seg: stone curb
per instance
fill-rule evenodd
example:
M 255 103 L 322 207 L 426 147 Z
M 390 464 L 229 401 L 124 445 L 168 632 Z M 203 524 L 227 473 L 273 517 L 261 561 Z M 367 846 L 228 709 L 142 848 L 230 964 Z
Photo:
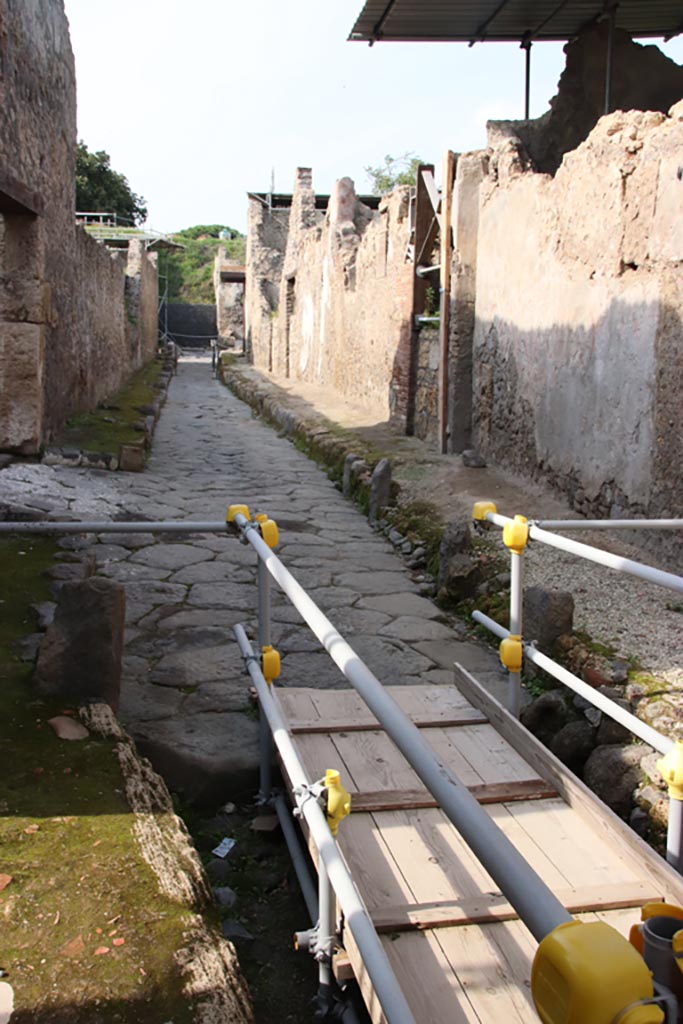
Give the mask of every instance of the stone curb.
M 69 446 L 61 447 L 46 447 L 41 460 L 42 464 L 53 466 L 81 467 L 108 471 L 143 472 L 145 467 L 145 454 L 151 447 L 153 437 L 162 408 L 165 403 L 173 373 L 173 363 L 168 357 L 164 363 L 164 369 L 154 386 L 158 393 L 149 405 L 141 408 L 145 409 L 144 418 L 140 420 L 141 441 L 126 445 L 120 445 L 118 453 L 105 453 L 88 451 Z

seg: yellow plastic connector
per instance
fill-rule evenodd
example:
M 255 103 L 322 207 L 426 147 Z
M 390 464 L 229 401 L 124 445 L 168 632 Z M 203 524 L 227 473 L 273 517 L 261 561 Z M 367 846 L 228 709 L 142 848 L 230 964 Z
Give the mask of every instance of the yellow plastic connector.
M 645 962 L 628 941 L 606 923 L 570 921 L 559 926 L 543 939 L 538 948 L 532 965 L 531 988 L 536 1009 L 544 1024 L 610 1024 L 618 1019 L 620 1024 L 663 1024 L 665 1014 L 656 1004 L 646 1002 L 654 997 L 652 977 Z
M 668 792 L 670 799 L 683 800 L 683 741 L 677 740 L 665 756 L 657 761 L 657 767 L 668 787 Z
M 503 542 L 508 549 L 512 552 L 519 555 L 523 553 L 528 542 L 529 528 L 527 518 L 520 515 L 516 515 L 512 522 L 505 524 L 502 536 Z
M 235 517 L 239 514 L 243 515 L 247 520 L 251 518 L 248 506 L 243 504 L 236 504 L 228 506 L 226 520 L 229 524 L 235 521 Z
M 336 835 L 341 821 L 351 813 L 351 796 L 341 783 L 339 771 L 332 769 L 327 769 L 325 774 L 324 785 L 326 792 L 326 816 L 328 825 L 332 834 Z
M 496 506 L 493 502 L 487 501 L 479 501 L 474 504 L 472 512 L 472 518 L 477 521 L 485 521 L 488 514 L 496 514 L 497 510 Z
M 276 522 L 266 517 L 259 519 L 259 529 L 264 542 L 272 549 L 276 547 L 279 542 L 279 531 Z
M 273 681 L 279 677 L 281 669 L 281 660 L 279 652 L 271 646 L 262 646 L 262 672 L 266 682 L 270 685 Z
M 669 917 L 682 921 L 681 927 L 683 930 L 683 908 L 673 904 L 657 901 L 652 901 L 645 904 L 641 909 L 641 914 L 640 921 L 644 922 L 654 917 Z M 643 950 L 643 944 L 642 927 L 639 923 L 631 926 L 629 934 L 629 941 L 642 956 Z M 676 933 L 676 935 L 681 935 L 683 940 L 683 931 Z
M 515 673 L 521 671 L 523 660 L 523 649 L 521 636 L 512 634 L 502 640 L 499 646 L 499 655 L 501 663 L 511 672 Z

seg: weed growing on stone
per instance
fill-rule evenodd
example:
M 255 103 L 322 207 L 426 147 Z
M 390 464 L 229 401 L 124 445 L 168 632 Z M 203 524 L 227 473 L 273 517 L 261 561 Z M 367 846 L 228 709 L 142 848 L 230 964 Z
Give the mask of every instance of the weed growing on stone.
M 103 405 L 91 412 L 79 414 L 71 417 L 56 443 L 59 447 L 71 447 L 99 453 L 118 453 L 120 446 L 139 443 L 144 433 L 140 422 L 145 419 L 140 407 L 150 405 L 158 393 L 154 386 L 163 371 L 163 360 L 156 359 L 136 372 L 120 390 Z

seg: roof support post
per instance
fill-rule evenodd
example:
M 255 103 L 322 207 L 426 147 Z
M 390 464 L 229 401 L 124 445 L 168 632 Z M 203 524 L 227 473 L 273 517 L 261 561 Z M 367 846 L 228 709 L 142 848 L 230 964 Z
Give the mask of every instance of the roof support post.
M 604 113 L 609 114 L 611 110 L 611 105 L 612 99 L 611 95 L 612 89 L 613 65 L 614 45 L 614 39 L 616 23 L 616 16 L 618 4 L 616 3 L 610 7 L 608 15 L 608 34 L 606 64 L 605 89 L 605 98 Z
M 449 364 L 450 347 L 449 343 L 451 270 L 452 248 L 451 214 L 455 168 L 455 154 L 448 149 L 444 155 L 443 170 L 441 211 L 440 258 L 440 311 L 439 334 L 439 440 L 441 454 L 447 453 L 449 438 Z
M 524 119 L 528 121 L 530 116 L 530 86 L 531 64 L 531 52 L 532 42 L 530 38 L 522 40 L 521 46 L 525 51 L 525 96 Z

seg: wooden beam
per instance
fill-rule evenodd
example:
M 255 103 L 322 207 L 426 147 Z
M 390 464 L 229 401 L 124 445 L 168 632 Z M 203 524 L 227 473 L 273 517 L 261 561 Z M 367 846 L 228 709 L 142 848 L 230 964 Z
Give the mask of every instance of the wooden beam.
M 668 900 L 683 904 L 683 879 L 659 856 L 528 730 L 485 690 L 477 680 L 459 664 L 454 663 L 455 681 L 457 688 L 470 702 L 486 713 L 495 728 L 543 779 L 556 787 L 559 794 L 585 821 L 601 830 L 609 842 L 613 843 L 627 862 L 637 866 L 639 875 L 646 875 L 664 892 L 669 893 Z
M 371 916 L 378 934 L 477 924 L 487 924 L 518 919 L 519 915 L 502 894 L 483 893 L 479 896 L 465 898 L 461 900 L 432 902 L 383 907 L 372 912 Z M 554 893 L 569 913 L 573 914 L 620 909 L 639 908 L 651 901 L 658 901 L 663 898 L 651 883 L 636 882 L 603 886 L 561 890 Z
M 550 799 L 558 797 L 557 789 L 541 779 L 530 779 L 509 782 L 476 784 L 467 787 L 470 793 L 482 804 L 500 804 L 523 801 Z M 351 807 L 352 813 L 373 813 L 381 811 L 435 808 L 439 806 L 437 802 L 426 789 L 421 790 L 384 790 L 352 794 Z
M 432 206 L 435 215 L 438 217 L 441 204 L 441 196 L 436 186 L 433 170 L 425 168 L 420 171 L 426 191 Z
M 383 731 L 377 720 L 369 721 L 333 720 L 325 719 L 316 722 L 300 720 L 289 720 L 289 731 L 293 734 L 315 734 L 368 731 Z M 476 709 L 463 708 L 462 711 L 439 717 L 412 717 L 413 724 L 422 729 L 435 728 L 447 728 L 468 725 L 479 725 L 488 723 L 488 717 Z
M 451 214 L 455 168 L 455 154 L 449 150 L 444 155 L 441 211 L 440 291 L 439 356 L 439 441 L 441 454 L 448 452 L 448 421 L 449 403 L 448 398 L 449 376 L 448 370 L 449 354 L 449 324 L 452 245 Z

